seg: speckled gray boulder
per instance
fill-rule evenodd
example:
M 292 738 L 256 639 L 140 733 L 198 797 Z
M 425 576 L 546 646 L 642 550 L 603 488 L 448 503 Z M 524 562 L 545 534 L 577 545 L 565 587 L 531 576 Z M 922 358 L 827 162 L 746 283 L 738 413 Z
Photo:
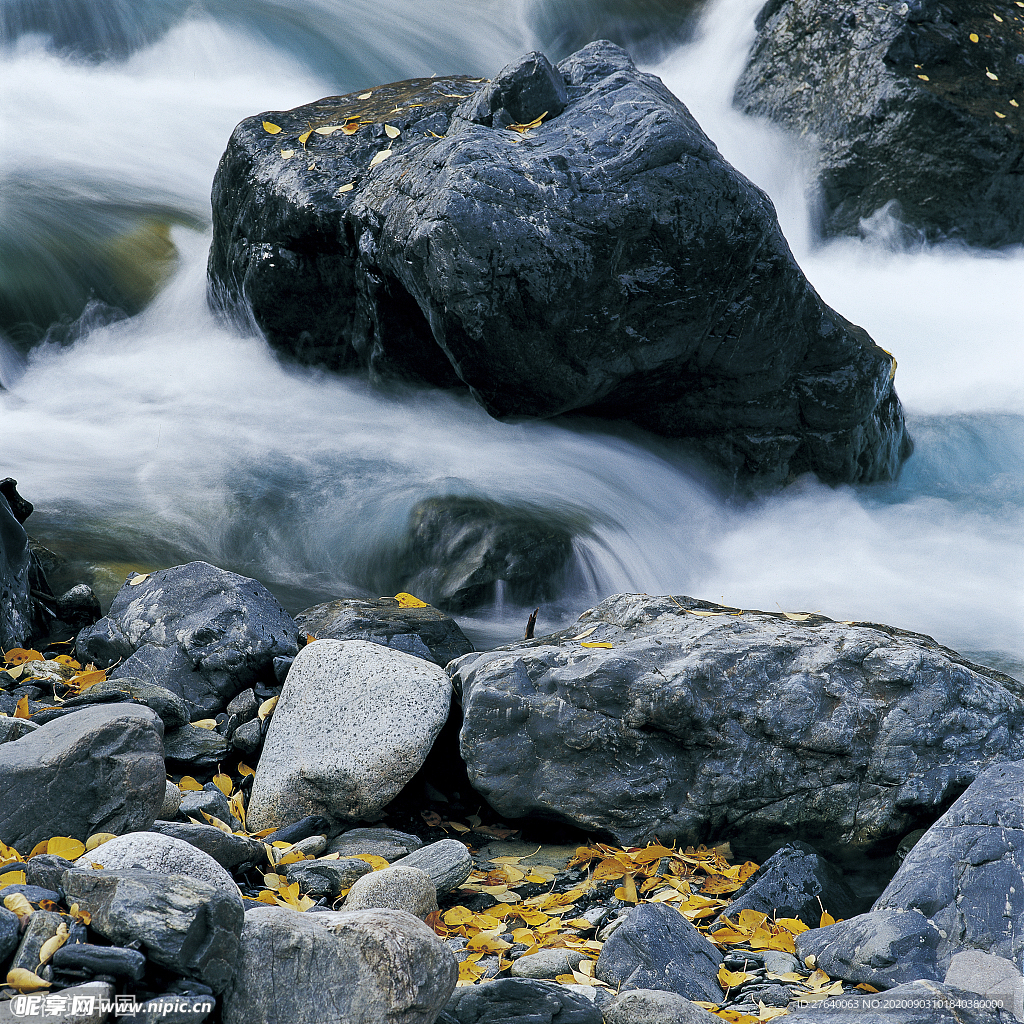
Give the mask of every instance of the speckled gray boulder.
M 415 868 L 392 866 L 362 876 L 353 883 L 344 905 L 345 910 L 385 909 L 402 910 L 422 919 L 438 908 L 436 889 L 426 872 Z
M 238 888 L 229 872 L 208 854 L 187 842 L 161 833 L 147 831 L 128 833 L 110 840 L 80 858 L 74 865 L 79 868 L 89 868 L 94 863 L 102 864 L 103 868 L 109 870 L 134 868 L 157 873 L 178 873 L 207 882 L 231 895 L 238 896 Z
M 383 910 L 301 913 L 285 907 L 258 906 L 246 913 L 234 982 L 224 996 L 222 1019 L 225 1024 L 411 1024 L 432 1024 L 454 988 L 458 972 L 454 955 L 424 923 L 403 911 Z
M 577 967 L 584 958 L 582 953 L 563 949 L 543 949 L 531 955 L 521 957 L 513 963 L 510 972 L 512 977 L 542 979 L 554 979 L 561 975 L 568 974 Z
M 677 993 L 651 989 L 640 989 L 620 993 L 603 1008 L 605 1024 L 717 1024 L 721 1019 Z
M 254 831 L 280 826 L 308 814 L 321 814 L 336 820 L 370 819 L 398 794 L 421 766 L 448 715 L 452 687 L 445 673 L 433 663 L 365 641 L 320 640 L 303 648 L 292 665 L 270 725 L 252 789 L 246 824 Z

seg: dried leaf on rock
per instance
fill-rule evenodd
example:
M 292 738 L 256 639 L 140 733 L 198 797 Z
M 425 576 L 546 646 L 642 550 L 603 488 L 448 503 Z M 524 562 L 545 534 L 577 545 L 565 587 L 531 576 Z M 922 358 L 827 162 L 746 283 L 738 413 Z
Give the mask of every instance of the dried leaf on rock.
M 33 972 L 23 968 L 13 968 L 7 973 L 6 984 L 22 994 L 41 990 L 51 987 L 51 983 L 42 979 Z
M 385 124 L 384 127 L 385 132 L 388 138 L 395 139 L 401 135 L 401 130 L 391 124 Z
M 30 715 L 28 707 L 28 696 L 24 696 L 17 702 L 15 711 L 13 715 L 14 718 L 29 719 Z
M 14 913 L 21 919 L 25 919 L 31 916 L 34 911 L 31 905 L 25 896 L 21 892 L 4 897 L 3 904 L 7 909 Z
M 279 699 L 279 694 L 262 702 L 258 710 L 257 715 L 260 721 L 264 720 L 274 711 Z
M 10 871 L 0 874 L 0 889 L 10 885 L 25 885 L 27 881 L 27 877 L 25 871 L 21 870 Z
M 233 786 L 231 777 L 221 771 L 213 776 L 212 781 L 217 788 L 227 797 L 231 796 Z
M 281 132 L 281 127 L 273 123 L 263 120 L 262 125 L 265 131 L 270 134 L 275 135 Z
M 369 166 L 371 169 L 389 158 L 392 154 L 392 150 L 389 148 L 377 152 L 371 160 Z
M 61 922 L 57 929 L 55 934 L 44 942 L 40 949 L 39 956 L 39 965 L 42 966 L 50 959 L 57 950 L 66 943 L 69 937 L 69 931 L 66 923 Z
M 57 856 L 69 861 L 75 861 L 87 851 L 86 845 L 80 841 L 70 837 L 64 836 L 60 837 L 54 837 L 48 840 L 47 849 L 48 854 Z
M 202 791 L 203 787 L 195 778 L 186 775 L 181 777 L 177 785 L 178 789 L 182 791 Z
M 38 651 L 32 649 L 16 648 L 12 648 L 4 654 L 4 663 L 12 666 L 22 665 L 29 662 L 44 661 L 44 656 Z

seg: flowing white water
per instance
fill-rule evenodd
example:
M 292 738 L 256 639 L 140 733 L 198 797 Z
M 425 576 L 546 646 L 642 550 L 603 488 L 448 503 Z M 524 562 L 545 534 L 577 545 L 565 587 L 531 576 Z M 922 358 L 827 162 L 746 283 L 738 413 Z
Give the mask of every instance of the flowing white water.
M 656 70 L 689 106 L 726 156 L 772 195 L 797 258 L 828 303 L 865 328 L 900 361 L 896 380 L 918 448 L 897 484 L 829 489 L 810 479 L 752 504 L 724 499 L 674 452 L 672 445 L 632 434 L 547 423 L 497 424 L 467 399 L 428 392 L 382 394 L 360 381 L 280 365 L 260 339 L 240 336 L 217 323 L 204 306 L 206 231 L 185 226 L 206 221 L 212 174 L 231 128 L 239 118 L 383 80 L 461 69 L 489 73 L 530 45 L 517 10 L 490 4 L 430 7 L 429 17 L 407 0 L 372 4 L 234 3 L 148 6 L 172 25 L 121 61 L 89 62 L 49 51 L 42 36 L 23 37 L 0 56 L 6 147 L 0 155 L 0 178 L 30 185 L 31 202 L 0 199 L 0 248 L 46 274 L 49 249 L 34 242 L 84 205 L 101 221 L 125 210 L 166 215 L 181 258 L 178 271 L 146 311 L 114 324 L 95 310 L 71 347 L 39 346 L 24 363 L 0 341 L 0 468 L 38 508 L 27 526 L 41 541 L 69 556 L 110 567 L 107 597 L 127 565 L 157 566 L 199 557 L 262 579 L 295 610 L 326 596 L 395 592 L 387 567 L 415 501 L 434 494 L 463 493 L 531 504 L 586 525 L 577 543 L 580 566 L 562 599 L 541 610 L 540 630 L 618 590 L 684 593 L 747 607 L 818 610 L 838 618 L 870 619 L 924 632 L 969 654 L 1020 673 L 1024 664 L 1021 573 L 1024 563 L 1024 322 L 1015 298 L 1024 266 L 1021 253 L 989 254 L 944 246 L 904 253 L 887 248 L 880 229 L 866 240 L 813 246 L 804 196 L 804 157 L 781 135 L 730 110 L 728 97 L 750 41 L 757 0 L 716 0 L 694 40 Z M 466 621 L 480 640 L 520 636 L 527 614 L 504 601 Z M 148 37 L 133 21 L 121 35 Z

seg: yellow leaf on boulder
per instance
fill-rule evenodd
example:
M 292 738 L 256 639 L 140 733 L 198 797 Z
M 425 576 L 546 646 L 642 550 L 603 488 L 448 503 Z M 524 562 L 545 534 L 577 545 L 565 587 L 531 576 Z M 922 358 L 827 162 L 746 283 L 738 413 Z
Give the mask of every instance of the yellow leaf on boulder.
M 150 574 L 148 572 L 143 574 L 137 574 L 127 581 L 128 585 L 137 586 L 145 582 L 149 578 Z
M 275 135 L 281 132 L 281 127 L 273 123 L 267 121 L 263 121 L 262 126 L 267 133 Z
M 17 702 L 15 711 L 13 715 L 14 718 L 29 719 L 30 715 L 28 708 L 28 696 L 24 696 Z
M 735 972 L 729 970 L 723 966 L 719 970 L 717 976 L 719 982 L 723 989 L 729 989 L 737 987 L 753 977 L 751 974 L 741 971 Z
M 10 885 L 25 885 L 27 881 L 26 871 L 20 870 L 6 872 L 0 875 L 0 889 Z
M 203 719 L 194 721 L 190 723 L 193 727 L 211 731 L 215 729 L 217 724 L 216 720 L 211 718 L 212 719 Z
M 38 855 L 47 853 L 48 849 L 48 840 L 40 840 L 32 849 L 28 855 L 29 859 Z
M 212 780 L 215 786 L 227 797 L 231 796 L 233 786 L 231 777 L 221 771 L 213 776 Z
M 391 124 L 385 124 L 384 127 L 385 132 L 388 138 L 395 139 L 401 135 L 401 130 Z
M 376 855 L 368 854 L 353 854 L 352 859 L 361 859 L 369 863 L 374 870 L 379 870 L 389 867 L 389 862 L 384 858 Z
M 392 150 L 389 148 L 387 149 L 381 150 L 376 153 L 370 162 L 369 167 L 372 168 L 389 159 L 392 154 Z
M 605 648 L 610 649 L 614 648 L 614 644 L 606 641 L 596 641 L 592 642 L 588 641 L 582 641 L 579 645 L 589 648 Z
M 17 648 L 13 648 L 5 653 L 4 658 L 5 665 L 21 665 L 28 662 L 41 661 L 45 660 L 43 655 L 38 651 L 31 649 Z
M 51 983 L 42 979 L 33 972 L 23 968 L 13 968 L 7 973 L 6 984 L 22 994 L 41 990 L 51 987 Z
M 258 710 L 257 715 L 260 721 L 264 721 L 275 709 L 279 699 L 279 694 L 262 702 Z
M 87 851 L 86 845 L 80 841 L 70 837 L 62 836 L 49 839 L 47 847 L 47 854 L 61 857 L 66 860 L 75 861 Z
M 184 792 L 193 791 L 202 791 L 203 787 L 195 778 L 186 775 L 181 777 L 177 785 L 180 790 Z
M 32 906 L 23 894 L 17 893 L 4 897 L 3 905 L 9 910 L 14 913 L 21 919 L 26 919 L 34 913 Z
M 53 955 L 62 946 L 66 943 L 69 937 L 69 931 L 66 923 L 61 922 L 57 929 L 55 934 L 44 942 L 40 949 L 39 956 L 39 962 L 40 966 L 44 965 Z
M 393 596 L 398 602 L 400 607 L 407 608 L 421 608 L 430 607 L 427 603 L 406 592 L 401 592 Z

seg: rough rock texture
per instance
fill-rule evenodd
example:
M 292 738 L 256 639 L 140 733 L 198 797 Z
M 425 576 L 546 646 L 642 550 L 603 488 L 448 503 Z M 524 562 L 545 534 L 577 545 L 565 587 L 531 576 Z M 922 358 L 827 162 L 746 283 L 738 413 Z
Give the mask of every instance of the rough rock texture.
M 376 375 L 409 377 L 443 386 L 464 386 L 494 417 L 545 417 L 573 411 L 635 422 L 656 433 L 685 438 L 728 471 L 775 481 L 809 469 L 830 482 L 890 479 L 910 449 L 892 379 L 894 362 L 861 330 L 827 307 L 807 283 L 788 249 L 767 196 L 726 164 L 683 105 L 655 77 L 639 73 L 623 50 L 599 41 L 552 67 L 537 53 L 519 59 L 457 107 L 455 97 L 474 89 L 470 80 L 416 81 L 374 89 L 367 100 L 351 95 L 246 119 L 233 132 L 213 185 L 214 235 L 209 267 L 212 302 L 257 323 L 273 344 L 298 358 L 340 367 L 361 361 Z M 370 122 L 350 136 L 339 130 L 348 116 Z M 510 121 L 544 118 L 529 131 L 508 130 Z M 389 142 L 385 122 L 402 133 Z
M 747 113 L 765 116 L 799 134 L 810 132 L 817 145 L 817 173 L 824 206 L 824 228 L 827 233 L 857 233 L 859 222 L 889 202 L 897 202 L 900 219 L 933 237 L 956 236 L 975 244 L 999 246 L 1024 241 L 1024 83 L 1024 60 L 1020 59 L 1022 12 L 1012 0 L 851 0 L 839 7 L 827 0 L 769 0 L 758 17 L 759 34 L 736 90 L 735 102 Z
M 676 993 L 649 989 L 624 991 L 603 1008 L 604 1024 L 712 1024 L 721 1019 Z
M 403 788 L 423 762 L 448 715 L 451 686 L 442 669 L 424 660 L 365 641 L 320 640 L 304 648 L 293 664 L 273 716 L 256 773 L 247 812 L 247 825 L 252 832 L 278 826 L 310 813 L 322 814 L 337 820 L 371 819 Z
M 92 915 L 91 928 L 114 944 L 126 945 L 137 940 L 150 960 L 182 976 L 200 980 L 221 992 L 231 980 L 238 962 L 240 936 L 245 917 L 241 897 L 187 875 L 128 869 L 99 871 L 75 869 L 65 873 L 63 887 L 69 901 L 76 902 Z
M 455 987 L 457 968 L 454 956 L 424 923 L 403 911 L 381 910 L 303 914 L 284 907 L 258 907 L 246 913 L 234 984 L 224 995 L 223 1024 L 322 1024 L 326 1021 L 343 1021 L 347 1024 L 431 1024 Z
M 724 995 L 716 977 L 721 961 L 721 954 L 692 924 L 675 909 L 665 904 L 638 904 L 604 943 L 593 974 L 617 991 L 632 989 L 658 989 L 675 992 L 688 999 L 719 1002 Z
M 107 616 L 79 633 L 76 646 L 79 660 L 103 667 L 115 665 L 110 677 L 138 677 L 179 693 L 199 716 L 218 713 L 234 695 L 265 674 L 272 680 L 272 663 L 275 656 L 292 657 L 297 651 L 297 627 L 273 596 L 260 583 L 202 562 L 196 562 L 130 578 L 114 598 Z
M 1024 961 L 1024 763 L 997 765 L 984 772 L 913 848 L 872 910 L 917 909 L 930 918 L 945 937 L 938 951 L 940 969 L 944 972 L 954 954 L 969 947 L 1007 958 L 1019 965 Z
M 246 863 L 260 861 L 266 854 L 261 842 L 244 836 L 228 835 L 212 825 L 175 822 L 171 821 L 156 821 L 150 831 L 185 842 L 204 852 L 225 868 L 231 869 Z
M 19 849 L 25 856 L 41 839 L 64 835 L 83 841 L 96 832 L 122 833 L 150 828 L 163 802 L 165 782 L 161 721 L 149 707 L 125 704 L 87 708 L 56 720 L 14 741 L 0 744 L 0 792 L 5 795 L 0 807 L 0 840 Z
M 4 650 L 23 645 L 31 626 L 32 610 L 29 582 L 30 558 L 27 535 L 5 496 L 0 495 L 0 645 Z
M 438 1019 L 439 1024 L 543 1024 L 601 1024 L 603 1018 L 600 1010 L 589 999 L 553 982 L 534 979 L 503 978 L 480 985 L 460 988 L 456 991 Z
M 1024 978 L 1019 967 L 1012 962 L 1002 957 L 972 949 L 957 953 L 952 959 L 943 984 L 978 994 L 986 998 L 1002 1001 L 1002 1005 L 1013 1013 L 1018 1020 L 1024 1020 Z
M 295 620 L 300 630 L 322 639 L 352 640 L 359 639 L 381 642 L 391 648 L 415 654 L 414 640 L 418 639 L 427 649 L 432 660 L 442 668 L 457 657 L 472 651 L 473 647 L 458 625 L 448 614 L 433 607 L 417 608 L 403 608 L 394 597 L 376 600 L 342 599 L 314 606 L 299 613 Z
M 739 611 L 688 598 L 617 595 L 582 615 L 577 625 L 540 639 L 461 658 L 448 669 L 464 703 L 461 749 L 472 783 L 501 815 L 512 818 L 536 814 L 563 819 L 631 845 L 652 838 L 694 843 L 735 835 L 756 852 L 783 838 L 799 837 L 834 851 L 893 841 L 924 819 L 937 817 L 991 762 L 1016 760 L 1024 751 L 1024 686 L 1008 676 L 970 664 L 928 638 L 877 624 L 840 623 L 815 615 Z M 611 649 L 582 645 L 612 643 Z
M 341 857 L 351 857 L 360 854 L 370 854 L 381 857 L 391 862 L 396 862 L 422 847 L 423 843 L 418 837 L 392 829 L 384 828 L 356 828 L 348 830 L 334 839 L 327 848 L 327 854 L 339 853 Z M 423 866 L 414 862 L 413 866 Z
M 823 908 L 836 919 L 852 917 L 865 908 L 837 869 L 827 861 L 811 846 L 796 840 L 778 849 L 732 896 L 732 901 L 723 913 L 731 917 L 745 909 L 779 917 L 798 918 L 813 928 L 818 924 Z
M 189 707 L 181 696 L 160 685 L 129 677 L 120 677 L 116 679 L 105 679 L 90 685 L 84 692 L 63 702 L 63 707 L 82 707 L 96 704 L 132 702 L 143 704 L 153 709 L 163 721 L 165 733 L 181 728 L 189 723 Z
M 473 869 L 473 859 L 465 844 L 456 839 L 443 839 L 424 846 L 393 862 L 394 866 L 413 867 L 423 870 L 428 874 L 439 893 L 451 891 L 455 889 L 467 880 Z
M 571 532 L 544 510 L 514 507 L 473 497 L 447 496 L 419 501 L 410 513 L 408 547 L 404 561 L 405 589 L 448 610 L 465 610 L 494 600 L 496 583 L 507 584 L 507 598 L 520 606 L 549 599 L 557 595 L 573 551 Z
M 152 831 L 144 832 L 125 833 L 108 841 L 85 855 L 76 862 L 76 867 L 88 869 L 94 861 L 109 870 L 133 868 L 156 873 L 177 873 L 186 875 L 213 885 L 229 895 L 238 895 L 238 888 L 230 873 L 209 854 L 182 839 Z
M 315 859 L 291 863 L 284 867 L 283 872 L 290 883 L 297 882 L 302 893 L 317 897 L 325 896 L 333 898 L 339 896 L 344 889 L 350 888 L 357 879 L 372 872 L 372 867 L 367 861 L 356 858 L 344 858 L 336 860 Z M 403 906 L 397 909 L 408 909 Z
M 389 909 L 405 911 L 421 919 L 438 909 L 436 889 L 429 876 L 419 868 L 394 866 L 364 874 L 353 882 L 344 904 L 345 910 Z
M 856 984 L 865 983 L 882 990 L 924 978 L 938 981 L 944 976 L 945 968 L 939 961 L 939 947 L 945 941 L 936 924 L 917 910 L 885 910 L 860 915 L 829 926 L 801 933 L 796 940 L 797 954 L 802 959 L 813 954 L 819 967 L 833 978 L 841 978 Z

